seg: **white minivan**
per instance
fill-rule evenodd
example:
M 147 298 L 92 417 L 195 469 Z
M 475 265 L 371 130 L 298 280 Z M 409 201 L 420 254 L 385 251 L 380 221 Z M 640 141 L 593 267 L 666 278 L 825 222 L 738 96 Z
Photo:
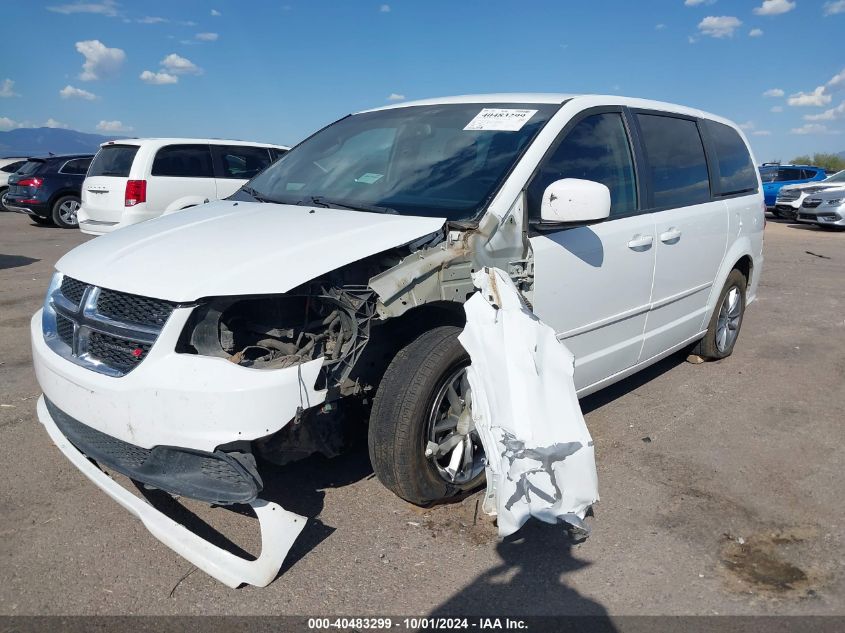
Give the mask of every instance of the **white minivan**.
M 151 219 L 167 213 L 228 197 L 247 181 L 280 157 L 290 148 L 285 146 L 220 139 L 151 138 L 110 141 L 102 144 L 89 169 L 82 188 L 80 208 L 78 212 L 79 228 L 84 233 L 99 235 L 121 227 Z
M 38 417 L 62 452 L 98 486 L 145 523 L 155 536 L 225 583 L 270 583 L 306 519 L 284 510 L 262 491 L 266 462 L 282 464 L 309 453 L 337 454 L 349 429 L 366 422 L 372 466 L 383 485 L 414 504 L 431 504 L 475 488 L 485 479 L 485 448 L 475 426 L 471 389 L 466 376 L 470 358 L 458 339 L 467 320 L 462 304 L 477 292 L 473 277 L 486 269 L 505 271 L 532 316 L 548 325 L 574 355 L 574 384 L 580 398 L 686 348 L 709 360 L 731 355 L 748 305 L 756 298 L 763 259 L 764 203 L 759 175 L 744 133 L 729 120 L 691 108 L 614 95 L 498 94 L 410 102 L 350 115 L 316 132 L 226 200 L 146 222 L 81 245 L 59 260 L 42 308 L 30 322 L 35 371 L 43 392 Z M 250 503 L 261 524 L 263 551 L 256 561 L 245 561 L 213 545 L 130 493 L 93 464 L 169 493 L 221 505 Z

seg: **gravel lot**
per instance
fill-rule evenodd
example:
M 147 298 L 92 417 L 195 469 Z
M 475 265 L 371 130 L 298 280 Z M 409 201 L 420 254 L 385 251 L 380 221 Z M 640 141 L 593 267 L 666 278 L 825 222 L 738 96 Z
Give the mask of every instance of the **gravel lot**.
M 601 501 L 595 508 L 592 536 L 580 545 L 571 543 L 561 528 L 531 523 L 514 538 L 499 543 L 493 523 L 475 511 L 478 494 L 456 504 L 422 511 L 389 494 L 372 476 L 365 449 L 330 461 L 316 458 L 279 470 L 269 483 L 274 501 L 311 519 L 288 558 L 282 575 L 267 588 L 227 589 L 157 542 L 138 522 L 78 473 L 51 443 L 34 415 L 39 389 L 31 368 L 28 322 L 39 305 L 56 259 L 87 238 L 78 232 L 35 226 L 22 215 L 0 214 L 0 460 L 4 467 L 0 494 L 0 614 L 306 614 L 315 615 L 460 613 L 465 614 L 845 614 L 843 421 L 845 417 L 845 235 L 770 221 L 766 231 L 765 263 L 758 302 L 749 309 L 735 354 L 723 362 L 694 365 L 677 356 L 581 402 L 596 445 Z M 214 525 L 237 546 L 254 552 L 258 541 L 254 520 L 233 512 L 190 505 L 195 517 Z

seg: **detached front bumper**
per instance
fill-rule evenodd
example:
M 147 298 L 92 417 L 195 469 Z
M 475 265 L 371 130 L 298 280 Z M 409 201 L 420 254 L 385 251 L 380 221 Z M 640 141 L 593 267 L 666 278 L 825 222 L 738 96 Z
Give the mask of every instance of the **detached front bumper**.
M 223 359 L 175 353 L 175 344 L 192 309 L 175 309 L 145 359 L 128 374 L 118 377 L 103 374 L 65 359 L 45 344 L 40 310 L 31 320 L 31 338 L 36 375 L 44 394 L 38 402 L 38 416 L 54 443 L 77 468 L 106 493 L 141 520 L 154 536 L 198 567 L 232 588 L 244 583 L 263 587 L 274 579 L 288 551 L 305 524 L 305 519 L 254 495 L 261 487 L 249 485 L 250 464 L 217 449 L 221 445 L 257 439 L 277 432 L 294 418 L 297 412 L 323 403 L 325 392 L 314 390 L 322 359 L 279 370 L 259 370 L 241 367 Z M 256 561 L 247 561 L 209 543 L 118 484 L 89 460 L 96 460 L 104 467 L 173 493 L 213 503 L 248 502 L 259 518 L 263 551 Z M 231 478 L 214 489 L 214 477 Z
M 258 518 L 261 532 L 262 548 L 260 556 L 255 561 L 248 561 L 211 544 L 127 490 L 102 471 L 81 452 L 75 448 L 61 432 L 49 412 L 43 395 L 37 405 L 38 417 L 54 443 L 77 469 L 114 500 L 139 519 L 156 538 L 196 566 L 233 589 L 243 583 L 259 586 L 266 586 L 275 578 L 287 553 L 305 525 L 305 518 L 287 511 L 274 503 L 257 499 L 249 503 Z

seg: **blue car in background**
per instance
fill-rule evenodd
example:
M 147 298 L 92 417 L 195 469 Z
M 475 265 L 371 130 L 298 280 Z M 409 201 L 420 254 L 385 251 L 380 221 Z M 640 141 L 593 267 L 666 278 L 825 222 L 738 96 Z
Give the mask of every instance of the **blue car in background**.
M 824 180 L 827 175 L 824 169 L 820 167 L 805 165 L 764 164 L 759 169 L 763 186 L 766 207 L 770 209 L 774 208 L 778 192 L 782 186 Z

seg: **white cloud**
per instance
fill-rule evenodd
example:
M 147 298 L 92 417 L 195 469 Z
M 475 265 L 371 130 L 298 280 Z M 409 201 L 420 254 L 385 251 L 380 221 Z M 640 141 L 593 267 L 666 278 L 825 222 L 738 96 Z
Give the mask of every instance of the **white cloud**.
M 832 87 L 838 86 L 841 84 L 845 84 L 845 69 L 832 78 L 831 80 L 827 82 L 827 86 Z
M 751 132 L 752 135 L 757 136 L 771 136 L 771 131 L 767 130 L 756 130 Z
M 707 16 L 699 23 L 698 28 L 701 34 L 715 38 L 721 38 L 732 37 L 736 29 L 740 27 L 742 23 L 739 19 L 733 16 Z
M 381 4 L 379 8 L 379 12 L 386 13 L 390 12 L 392 7 L 388 4 Z
M 126 58 L 125 52 L 118 48 L 108 48 L 98 40 L 88 40 L 75 43 L 76 50 L 84 56 L 83 71 L 79 76 L 80 80 L 87 81 L 96 80 L 116 75 Z
M 787 101 L 788 105 L 801 107 L 806 106 L 811 106 L 820 107 L 829 104 L 832 98 L 830 95 L 825 93 L 825 86 L 818 86 L 813 92 L 809 93 L 799 92 L 789 96 Z
M 749 37 L 750 37 L 754 38 L 763 36 L 764 32 L 763 30 L 758 28 L 755 28 L 749 31 Z
M 747 122 L 739 124 L 738 127 L 743 130 L 745 131 L 749 131 L 754 129 L 756 124 L 752 121 L 747 121 Z
M 96 95 L 88 91 L 74 87 L 70 85 L 66 85 L 59 93 L 62 99 L 69 99 L 76 98 L 90 101 L 97 99 Z
M 8 98 L 21 96 L 18 93 L 14 92 L 14 87 L 15 81 L 7 78 L 0 83 L 0 98 Z
M 158 24 L 167 23 L 170 21 L 166 18 L 155 16 L 146 16 L 146 17 L 135 20 L 139 23 L 144 24 Z
M 212 16 L 217 17 L 221 16 L 221 14 L 218 10 L 214 9 L 211 9 L 210 14 Z
M 196 39 L 202 41 L 214 41 L 218 40 L 219 36 L 217 33 L 211 32 L 204 32 L 200 33 L 197 33 L 195 36 Z
M 791 0 L 764 0 L 761 6 L 753 9 L 753 13 L 757 15 L 762 15 L 766 16 L 783 14 L 793 10 L 796 6 L 796 2 Z
M 785 92 L 781 89 L 777 88 L 772 88 L 774 89 L 769 89 L 763 92 L 762 95 L 764 97 L 768 97 L 779 98 L 784 96 Z
M 797 128 L 791 129 L 790 133 L 797 135 L 835 135 L 841 133 L 837 130 L 833 130 L 822 124 L 809 123 Z
M 96 129 L 103 132 L 128 132 L 134 129 L 130 126 L 126 126 L 119 120 L 105 121 L 107 120 L 102 120 L 97 124 Z
M 666 27 L 666 25 L 662 23 L 660 23 L 655 25 L 655 30 L 664 30 Z
M 43 125 L 43 127 L 54 128 L 67 129 L 68 125 L 52 118 L 48 118 L 48 119 Z
M 405 95 L 396 93 L 391 93 L 387 98 L 388 101 L 401 101 L 406 99 Z
M 0 117 L 0 130 L 5 131 L 19 127 L 19 124 L 15 121 L 7 117 Z
M 845 0 L 837 0 L 833 1 L 825 2 L 823 7 L 823 11 L 825 16 L 833 15 L 843 13 L 845 13 Z
M 79 2 L 68 4 L 52 6 L 46 7 L 50 11 L 67 15 L 70 14 L 82 13 L 97 14 L 115 18 L 118 15 L 117 4 L 114 0 L 103 0 L 100 2 L 90 2 L 92 3 Z
M 773 106 L 770 110 L 770 112 L 775 113 L 779 113 L 783 112 L 783 107 L 781 106 Z
M 691 35 L 689 36 L 688 37 L 688 42 L 689 44 L 693 44 L 697 43 L 698 39 L 695 37 Z
M 163 68 L 173 74 L 201 74 L 202 70 L 192 62 L 186 58 L 182 57 L 175 53 L 171 53 L 164 58 L 160 63 Z
M 717 0 L 685 0 L 685 6 L 692 7 L 702 5 L 710 5 L 714 4 Z
M 842 102 L 839 106 L 829 109 L 819 114 L 805 115 L 804 119 L 808 121 L 828 121 L 837 120 L 845 117 L 845 102 Z
M 139 77 L 143 81 L 148 84 L 155 85 L 161 85 L 174 84 L 178 83 L 178 76 L 164 72 L 155 72 L 148 70 L 144 70 Z

